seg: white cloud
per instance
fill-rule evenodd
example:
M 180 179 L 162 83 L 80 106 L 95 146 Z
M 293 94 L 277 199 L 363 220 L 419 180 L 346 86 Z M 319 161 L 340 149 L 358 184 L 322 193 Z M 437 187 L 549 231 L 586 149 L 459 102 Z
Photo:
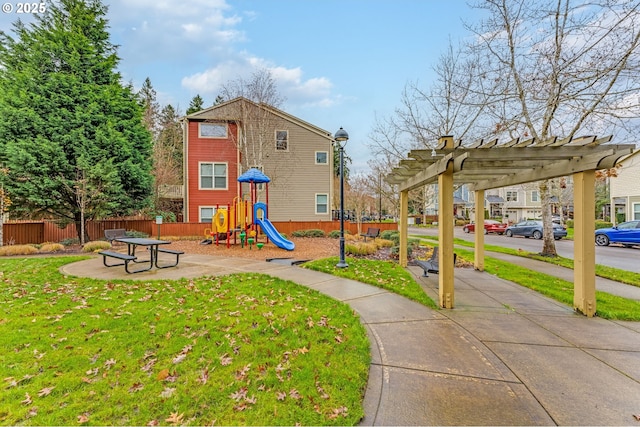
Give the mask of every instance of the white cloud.
M 275 80 L 279 91 L 286 99 L 288 104 L 296 104 L 304 106 L 314 105 L 320 107 L 325 107 L 333 105 L 335 101 L 331 99 L 332 84 L 327 77 L 316 77 L 304 80 L 303 73 L 301 67 L 289 68 L 281 66 L 275 66 L 265 59 L 240 53 L 236 58 L 219 63 L 215 66 L 204 71 L 193 74 L 182 79 L 182 86 L 195 94 L 215 96 L 221 91 L 221 87 L 227 82 L 241 78 L 246 80 L 250 78 L 252 73 L 259 69 L 267 69 Z

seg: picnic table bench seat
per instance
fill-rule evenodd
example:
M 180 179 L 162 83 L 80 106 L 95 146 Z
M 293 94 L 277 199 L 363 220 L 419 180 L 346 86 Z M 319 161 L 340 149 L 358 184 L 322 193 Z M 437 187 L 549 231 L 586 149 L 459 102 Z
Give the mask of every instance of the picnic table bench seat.
M 374 239 L 378 237 L 380 233 L 380 228 L 369 227 L 366 233 L 361 233 L 360 236 L 363 236 L 366 243 L 366 241 L 367 237 L 374 238 Z
M 426 260 L 415 260 L 415 263 L 423 269 L 423 273 L 422 277 L 428 277 L 428 273 L 432 273 L 439 274 L 439 262 L 438 247 L 434 247 L 434 249 L 430 259 Z M 454 266 L 457 258 L 457 254 L 453 253 Z
M 157 247 L 157 252 L 171 254 L 176 256 L 176 260 L 174 264 L 166 265 L 161 266 L 156 263 L 156 267 L 159 268 L 164 268 L 173 267 L 179 264 L 179 256 L 185 253 L 186 252 L 179 250 L 175 250 L 161 247 Z
M 121 266 L 124 265 L 127 272 L 128 272 L 128 266 L 129 262 L 134 261 L 138 258 L 135 256 L 113 251 L 108 251 L 100 251 L 99 254 L 103 256 L 103 264 L 107 267 Z M 114 258 L 124 261 L 124 262 L 113 264 L 107 264 L 107 257 Z

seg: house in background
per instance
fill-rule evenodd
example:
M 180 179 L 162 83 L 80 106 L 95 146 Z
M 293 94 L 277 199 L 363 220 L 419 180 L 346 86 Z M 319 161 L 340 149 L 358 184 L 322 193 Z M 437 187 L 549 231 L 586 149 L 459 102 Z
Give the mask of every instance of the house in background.
M 248 185 L 238 183 L 237 178 L 249 168 L 258 168 L 272 180 L 268 185 L 268 216 L 271 221 L 331 221 L 333 162 L 332 134 L 311 124 L 266 104 L 257 104 L 244 98 L 237 98 L 183 117 L 184 153 L 185 222 L 210 222 L 218 206 L 222 208 L 231 203 L 239 193 L 246 199 L 250 199 Z M 267 203 L 267 195 L 265 185 L 259 185 L 258 200 Z
M 628 156 L 619 162 L 620 167 L 617 171 L 617 176 L 609 178 L 610 186 L 610 194 L 611 206 L 615 206 L 615 215 L 610 219 L 616 223 L 633 220 L 640 220 L 640 150 L 638 150 Z

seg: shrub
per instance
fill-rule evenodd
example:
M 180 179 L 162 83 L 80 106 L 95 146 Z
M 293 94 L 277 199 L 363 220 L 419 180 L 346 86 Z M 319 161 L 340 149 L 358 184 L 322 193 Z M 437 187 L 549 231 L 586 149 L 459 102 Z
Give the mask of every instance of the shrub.
M 399 239 L 399 231 L 395 230 L 385 230 L 381 232 L 379 237 L 382 239 L 389 240 L 394 240 L 394 236 L 398 236 L 398 241 Z
M 82 251 L 83 252 L 95 252 L 100 250 L 109 249 L 112 247 L 110 243 L 105 241 L 91 241 L 93 242 L 88 242 L 83 246 Z
M 600 220 L 596 220 L 595 223 L 595 229 L 599 229 L 612 227 L 614 225 L 610 222 Z
M 349 243 L 345 245 L 345 252 L 350 255 L 359 256 L 370 255 L 376 253 L 378 249 L 378 247 L 375 242 L 352 242 L 354 243 Z
M 62 245 L 67 246 L 75 245 L 79 244 L 79 239 L 77 238 L 67 238 L 69 239 L 65 239 L 60 242 Z
M 125 232 L 126 237 L 135 238 L 148 238 L 149 236 L 149 234 L 142 232 L 134 230 L 130 230 Z
M 297 237 L 325 237 L 325 232 L 319 229 L 310 229 L 308 230 L 299 230 L 292 232 L 292 236 Z
M 17 255 L 29 255 L 33 254 L 38 253 L 38 249 L 32 245 L 12 245 L 0 247 L 0 255 L 4 256 Z
M 40 252 L 47 253 L 51 253 L 58 252 L 64 250 L 64 245 L 63 245 L 59 243 L 44 243 L 40 248 Z
M 390 247 L 394 246 L 394 242 L 390 240 L 379 238 L 377 240 L 376 238 L 374 242 L 378 247 L 379 248 Z

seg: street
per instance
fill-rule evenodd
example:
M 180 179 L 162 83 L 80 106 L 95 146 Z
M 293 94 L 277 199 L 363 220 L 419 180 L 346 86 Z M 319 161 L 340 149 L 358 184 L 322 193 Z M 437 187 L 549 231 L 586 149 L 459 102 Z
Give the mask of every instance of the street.
M 640 273 L 640 247 L 627 248 L 612 245 L 607 247 L 597 246 L 593 243 L 596 249 L 596 264 L 612 267 L 633 272 Z M 509 238 L 503 235 L 489 234 L 485 236 L 485 244 L 505 247 L 515 249 L 520 249 L 530 252 L 540 252 L 542 248 L 542 240 L 536 240 L 532 238 L 514 237 Z M 562 239 L 555 241 L 558 255 L 566 258 L 573 259 L 574 253 L 573 240 Z M 409 234 L 438 236 L 438 228 L 409 227 Z M 464 233 L 461 227 L 454 228 L 454 237 L 472 242 L 474 241 L 474 233 Z

